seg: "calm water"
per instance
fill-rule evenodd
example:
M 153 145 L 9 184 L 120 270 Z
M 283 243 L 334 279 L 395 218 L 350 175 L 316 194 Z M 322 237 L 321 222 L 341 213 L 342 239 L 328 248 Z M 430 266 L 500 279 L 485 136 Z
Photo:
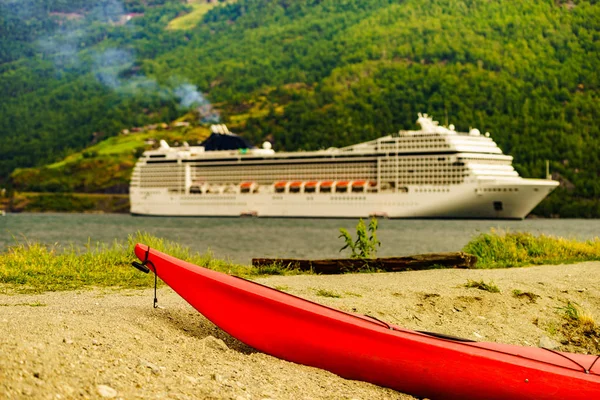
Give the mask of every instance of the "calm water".
M 339 237 L 339 228 L 344 227 L 354 234 L 357 220 L 279 219 L 239 218 L 201 218 L 133 217 L 129 215 L 59 214 L 9 214 L 0 218 L 0 252 L 17 241 L 29 240 L 51 244 L 84 246 L 88 241 L 110 243 L 116 239 L 123 240 L 137 231 L 144 231 L 156 236 L 179 242 L 195 251 L 204 252 L 209 249 L 218 257 L 242 263 L 250 263 L 251 257 L 294 257 L 317 258 L 340 257 L 348 253 L 338 253 L 344 242 Z M 521 221 L 412 220 L 380 220 L 378 234 L 382 245 L 377 255 L 382 256 L 397 256 L 431 252 L 458 251 L 475 235 L 488 232 L 493 228 L 515 231 L 526 231 L 536 234 L 546 234 L 581 239 L 589 239 L 600 235 L 600 220 L 587 220 L 565 219 L 555 220 L 534 219 Z

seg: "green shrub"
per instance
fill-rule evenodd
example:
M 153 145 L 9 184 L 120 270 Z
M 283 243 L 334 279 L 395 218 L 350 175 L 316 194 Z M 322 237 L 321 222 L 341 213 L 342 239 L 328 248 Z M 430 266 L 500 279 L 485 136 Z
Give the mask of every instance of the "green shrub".
M 376 233 L 378 225 L 376 218 L 372 218 L 367 229 L 361 217 L 356 227 L 357 238 L 355 241 L 345 228 L 340 228 L 340 236 L 338 237 L 345 239 L 345 245 L 340 250 L 340 252 L 348 248 L 352 251 L 351 258 L 374 258 L 376 254 L 377 248 L 381 244 L 377 237 Z

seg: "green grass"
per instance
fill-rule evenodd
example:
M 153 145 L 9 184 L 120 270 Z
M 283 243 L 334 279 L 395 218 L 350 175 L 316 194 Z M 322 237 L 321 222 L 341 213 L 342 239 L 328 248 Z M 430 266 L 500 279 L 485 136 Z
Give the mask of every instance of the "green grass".
M 468 288 L 474 288 L 492 293 L 499 293 L 500 291 L 498 287 L 491 281 L 489 283 L 485 283 L 483 280 L 479 281 L 475 281 L 469 279 L 465 285 L 464 286 Z
M 151 287 L 154 281 L 152 274 L 143 274 L 132 267 L 131 262 L 136 260 L 133 250 L 136 243 L 144 243 L 155 249 L 189 262 L 228 274 L 249 278 L 278 273 L 285 274 L 287 270 L 278 271 L 274 268 L 266 271 L 217 259 L 209 252 L 204 254 L 192 253 L 189 249 L 178 244 L 143 233 L 130 236 L 126 243 L 116 242 L 109 246 L 88 244 L 86 249 L 80 250 L 73 247 L 63 248 L 28 242 L 16 244 L 0 255 L 0 284 L 4 291 L 35 292 L 54 291 L 98 287 L 143 288 Z
M 0 291 L 37 292 L 97 287 L 143 288 L 153 286 L 153 277 L 139 272 L 130 266 L 135 259 L 133 251 L 135 243 L 140 242 L 178 258 L 218 271 L 247 278 L 270 275 L 284 275 L 308 273 L 278 265 L 255 268 L 214 258 L 210 252 L 202 254 L 194 253 L 179 244 L 139 232 L 124 242 L 115 242 L 110 245 L 89 243 L 84 250 L 73 247 L 66 248 L 26 241 L 18 242 L 0 255 Z M 536 237 L 527 233 L 510 233 L 500 234 L 494 232 L 476 237 L 463 250 L 478 256 L 478 268 L 500 268 L 517 266 L 600 260 L 600 239 L 583 242 L 546 236 Z M 500 291 L 494 284 L 469 280 L 465 286 L 496 293 Z M 533 302 L 537 296 L 531 293 L 514 290 L 513 295 L 520 298 L 527 297 Z M 318 290 L 316 295 L 326 297 L 342 297 L 338 294 L 325 290 Z
M 195 0 L 187 5 L 192 6 L 192 11 L 189 13 L 171 20 L 167 27 L 170 30 L 187 30 L 192 29 L 198 25 L 201 22 L 204 15 L 213 8 L 221 4 L 230 3 L 236 0 L 229 0 L 222 3 L 215 0 L 211 3 L 209 3 L 205 0 Z
M 557 264 L 600 260 L 600 238 L 584 241 L 543 235 L 535 236 L 529 233 L 496 232 L 493 229 L 491 233 L 479 235 L 468 243 L 462 250 L 478 257 L 477 268 L 495 268 L 516 267 L 530 265 Z

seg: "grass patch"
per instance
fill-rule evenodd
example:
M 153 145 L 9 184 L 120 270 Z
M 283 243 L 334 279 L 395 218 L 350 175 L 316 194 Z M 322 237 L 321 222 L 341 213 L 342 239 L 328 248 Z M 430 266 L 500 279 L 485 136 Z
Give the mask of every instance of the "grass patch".
M 291 265 L 284 265 L 278 262 L 268 265 L 263 265 L 255 267 L 252 267 L 252 271 L 251 275 L 261 276 L 282 275 L 288 275 L 309 274 L 311 271 L 303 271 Z
M 558 330 L 565 338 L 562 344 L 570 344 L 585 348 L 589 352 L 593 354 L 600 352 L 600 328 L 595 321 L 591 313 L 584 309 L 576 303 L 568 301 L 566 305 L 558 309 L 562 315 L 565 322 L 562 325 Z
M 583 241 L 543 235 L 535 236 L 529 233 L 522 233 L 498 232 L 492 229 L 491 233 L 479 235 L 468 243 L 462 250 L 478 257 L 477 268 L 495 268 L 514 267 L 530 265 L 553 264 L 600 260 L 600 238 L 594 238 L 593 240 Z
M 336 298 L 340 298 L 343 297 L 339 294 L 333 291 L 331 291 L 324 289 L 317 289 L 316 291 L 316 295 L 319 296 L 323 297 Z
M 63 248 L 28 242 L 16 244 L 0 255 L 0 283 L 4 288 L 18 292 L 36 293 L 47 291 L 72 290 L 82 288 L 100 287 L 141 288 L 153 287 L 154 278 L 151 274 L 143 274 L 132 267 L 131 262 L 136 260 L 133 250 L 136 243 L 144 243 L 155 249 L 191 263 L 229 274 L 249 278 L 272 274 L 285 274 L 289 272 L 284 269 L 278 270 L 275 266 L 267 270 L 262 270 L 217 259 L 209 252 L 203 254 L 193 253 L 187 248 L 175 243 L 140 232 L 130 236 L 125 243 L 115 242 L 111 245 L 98 244 L 94 246 L 90 243 L 82 250 L 72 247 Z
M 276 290 L 284 292 L 289 290 L 289 286 L 285 285 L 278 285 L 273 287 L 275 288 L 273 289 L 277 289 Z
M 540 296 L 531 292 L 524 292 L 518 289 L 514 289 L 512 293 L 514 297 L 524 299 L 522 298 L 528 299 L 530 303 L 536 303 L 536 299 L 540 297 Z
M 469 279 L 465 285 L 464 286 L 468 288 L 474 288 L 492 293 L 499 293 L 500 291 L 498 287 L 491 281 L 489 283 L 485 283 L 483 280 L 479 281 L 475 281 Z
M 202 20 L 205 14 L 217 5 L 234 2 L 236 0 L 230 0 L 222 2 L 214 1 L 210 3 L 205 0 L 196 0 L 188 4 L 192 9 L 189 13 L 171 20 L 167 27 L 170 30 L 188 30 L 197 26 Z

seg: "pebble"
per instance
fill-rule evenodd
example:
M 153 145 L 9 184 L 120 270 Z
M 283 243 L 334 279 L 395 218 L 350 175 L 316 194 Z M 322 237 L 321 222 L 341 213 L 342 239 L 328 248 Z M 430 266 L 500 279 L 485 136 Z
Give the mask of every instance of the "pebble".
M 26 396 L 31 396 L 33 395 L 33 391 L 32 388 L 25 386 L 21 391 L 22 394 Z
M 156 375 L 157 375 L 160 373 L 161 367 L 158 366 L 150 362 L 143 359 L 140 359 L 139 364 L 137 365 L 148 368 Z
M 559 348 L 561 344 L 545 335 L 542 335 L 539 340 L 539 346 L 540 348 L 553 349 Z
M 101 397 L 106 398 L 113 398 L 117 396 L 117 391 L 111 387 L 106 385 L 97 385 L 96 388 Z
M 223 352 L 229 350 L 228 346 L 225 344 L 223 340 L 214 337 L 210 335 L 203 339 L 204 345 L 207 348 Z

